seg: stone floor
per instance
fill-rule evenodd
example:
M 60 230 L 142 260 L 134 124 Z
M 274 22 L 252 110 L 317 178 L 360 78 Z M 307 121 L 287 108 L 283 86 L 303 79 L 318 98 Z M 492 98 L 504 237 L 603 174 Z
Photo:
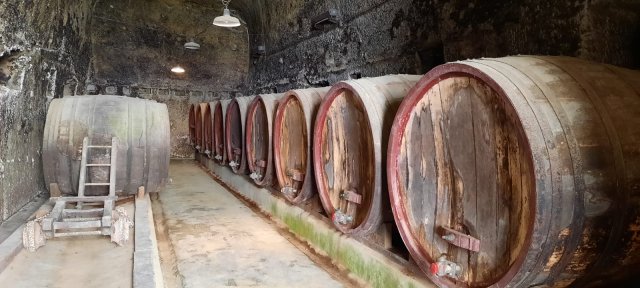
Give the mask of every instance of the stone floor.
M 216 182 L 193 161 L 172 161 L 170 168 L 171 183 L 153 199 L 154 219 L 165 287 L 306 287 L 344 287 L 342 283 L 310 259 L 284 236 L 279 233 L 279 228 L 253 211 Z M 109 237 L 78 237 L 48 240 L 46 245 L 33 253 L 23 249 L 0 275 L 0 287 L 61 287 L 99 287 L 118 288 L 132 287 L 133 249 L 133 240 L 123 247 L 118 247 L 109 241 Z M 123 204 L 133 220 L 134 204 L 130 202 Z
M 159 244 L 161 251 L 161 261 L 168 262 L 166 251 L 162 251 L 163 247 L 169 247 L 172 251 L 177 268 L 175 272 L 184 287 L 226 287 L 230 286 L 253 287 L 342 287 L 341 283 L 313 262 L 278 232 L 274 226 L 263 219 L 216 182 L 192 161 L 173 161 L 170 168 L 170 175 L 172 182 L 159 196 L 159 201 L 163 211 L 163 220 L 170 245 Z M 173 282 L 165 280 L 165 284 Z
M 31 253 L 25 249 L 20 252 L 0 275 L 0 287 L 23 288 L 58 288 L 80 287 L 87 288 L 94 287 L 127 288 L 132 286 L 133 252 L 133 228 L 130 232 L 130 240 L 124 247 L 119 247 L 110 241 L 109 237 L 93 237 L 58 238 L 47 240 L 46 245 Z M 133 202 L 123 204 L 129 217 L 133 220 L 134 210 Z

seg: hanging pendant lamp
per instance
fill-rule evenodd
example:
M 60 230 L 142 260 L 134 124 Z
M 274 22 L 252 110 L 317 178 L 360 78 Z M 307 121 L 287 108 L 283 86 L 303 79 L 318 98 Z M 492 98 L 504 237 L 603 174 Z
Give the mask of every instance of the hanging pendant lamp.
M 231 0 L 222 0 L 222 2 L 224 6 L 223 15 L 219 16 L 214 19 L 213 24 L 214 25 L 222 27 L 237 27 L 241 25 L 239 19 L 230 15 L 230 10 L 228 9 L 228 5 L 230 1 Z

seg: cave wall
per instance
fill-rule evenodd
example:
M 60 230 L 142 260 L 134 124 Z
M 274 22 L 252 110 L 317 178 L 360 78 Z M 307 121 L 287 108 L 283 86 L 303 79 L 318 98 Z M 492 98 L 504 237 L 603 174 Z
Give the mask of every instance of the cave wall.
M 85 87 L 97 87 L 97 93 L 124 95 L 156 100 L 168 105 L 171 124 L 172 158 L 188 158 L 193 156 L 188 140 L 187 109 L 190 104 L 262 92 L 281 92 L 294 88 L 330 85 L 341 80 L 397 73 L 421 74 L 444 62 L 477 57 L 494 57 L 519 54 L 568 55 L 633 68 L 640 67 L 640 0 L 579 0 L 575 1 L 531 0 L 516 1 L 410 0 L 363 0 L 356 3 L 345 0 L 236 0 L 231 2 L 232 13 L 246 20 L 247 25 L 231 29 L 212 26 L 211 21 L 223 11 L 220 2 L 204 0 L 146 0 L 128 1 L 106 0 L 2 0 L 0 4 L 0 221 L 7 218 L 28 201 L 46 189 L 42 179 L 41 142 L 48 100 L 56 97 L 85 94 Z M 312 27 L 313 17 L 332 8 L 337 9 L 340 15 L 338 24 Z M 184 50 L 183 44 L 192 38 L 202 46 L 199 51 Z M 182 75 L 171 74 L 169 69 L 178 64 L 188 71 Z M 256 52 L 259 45 L 266 46 L 265 54 Z
M 400 73 L 423 74 L 436 65 L 446 62 L 479 57 L 497 57 L 520 54 L 557 55 L 574 56 L 631 68 L 640 68 L 640 0 L 591 0 L 569 1 L 541 0 L 507 1 L 427 0 L 364 0 L 355 5 L 350 1 L 343 0 L 301 1 L 272 0 L 265 3 L 261 30 L 257 31 L 260 42 L 266 46 L 266 54 L 252 60 L 250 93 L 284 91 L 295 88 L 329 85 L 345 79 Z M 339 10 L 340 23 L 312 29 L 312 18 L 331 8 Z
M 99 93 L 124 95 L 155 100 L 168 105 L 171 127 L 172 158 L 193 158 L 193 151 L 188 142 L 188 108 L 191 103 L 208 102 L 216 99 L 229 97 L 242 89 L 248 73 L 248 43 L 246 25 L 231 29 L 212 26 L 213 18 L 223 13 L 219 2 L 171 0 L 134 1 L 105 0 L 97 3 L 93 10 L 91 39 L 92 53 L 90 76 L 90 82 L 98 87 Z M 192 39 L 201 44 L 201 49 L 196 51 L 184 49 L 183 45 Z M 173 66 L 181 66 L 187 71 L 183 74 L 175 74 L 169 71 Z
M 87 23 L 90 18 L 91 1 L 68 0 L 64 1 L 40 0 L 27 1 L 19 0 L 2 0 L 0 4 L 0 222 L 4 221 L 30 200 L 46 190 L 42 172 L 41 154 L 43 133 L 48 103 L 51 99 L 64 95 L 81 94 L 84 81 L 89 67 L 89 43 L 87 39 Z

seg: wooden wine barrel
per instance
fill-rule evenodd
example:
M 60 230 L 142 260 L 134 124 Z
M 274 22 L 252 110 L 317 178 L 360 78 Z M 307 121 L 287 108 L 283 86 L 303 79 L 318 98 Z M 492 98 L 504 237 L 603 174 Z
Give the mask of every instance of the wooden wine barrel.
M 313 124 L 319 107 L 323 98 L 331 87 L 323 88 L 313 88 L 297 90 L 293 90 L 286 92 L 278 107 L 274 121 L 273 136 L 275 173 L 282 189 L 281 191 L 287 200 L 295 204 L 304 202 L 312 197 L 316 191 L 314 181 L 311 148 L 313 139 L 312 134 Z
M 204 136 L 203 134 L 204 130 L 204 115 L 208 109 L 208 103 L 199 103 L 195 109 L 195 117 L 196 121 L 195 126 L 195 136 L 196 140 L 195 145 L 197 152 L 204 153 L 205 149 Z
M 383 166 L 388 134 L 396 110 L 402 99 L 421 77 L 412 75 L 391 75 L 383 77 L 369 78 L 341 82 L 333 86 L 324 99 L 319 109 L 314 127 L 313 157 L 314 171 L 319 195 L 326 213 L 331 216 L 335 226 L 344 233 L 359 235 L 365 235 L 375 231 L 381 222 L 383 209 L 390 211 L 387 193 L 383 193 Z
M 188 119 L 189 127 L 189 141 L 191 145 L 195 147 L 196 143 L 196 118 L 195 114 L 196 106 L 195 104 L 190 104 L 189 111 Z
M 225 146 L 229 161 L 228 165 L 231 167 L 233 172 L 237 174 L 246 174 L 247 170 L 247 162 L 245 150 L 245 127 L 247 110 L 250 103 L 256 96 L 248 96 L 246 97 L 238 97 L 231 100 L 227 109 L 225 123 Z
M 212 112 L 216 105 L 218 101 L 211 102 L 207 103 L 206 102 L 206 106 L 203 118 L 203 147 L 204 153 L 207 157 L 212 158 L 213 144 L 213 121 Z
M 424 76 L 401 105 L 393 125 L 388 152 L 388 181 L 394 216 L 405 244 L 418 265 L 438 285 L 450 287 L 552 287 L 602 285 L 640 272 L 640 72 L 566 57 L 524 56 L 463 61 L 439 66 Z M 460 274 L 449 277 L 444 271 L 447 266 L 460 268 Z
M 227 161 L 227 156 L 225 146 L 224 135 L 224 121 L 228 105 L 231 101 L 231 99 L 226 99 L 217 102 L 213 110 L 213 151 L 214 159 L 217 163 L 221 165 L 225 165 Z
M 259 186 L 268 186 L 272 184 L 273 174 L 273 157 L 272 153 L 273 147 L 272 135 L 273 127 L 273 118 L 278 106 L 278 100 L 285 94 L 265 94 L 256 96 L 252 101 L 248 107 L 246 129 L 245 134 L 247 163 L 251 179 Z
M 117 96 L 97 95 L 99 96 L 76 96 L 54 99 L 50 104 L 44 129 L 42 157 L 45 181 L 47 185 L 56 184 L 63 195 L 77 195 L 80 170 L 82 144 L 84 137 L 88 137 L 91 145 L 111 145 L 112 137 L 117 137 L 118 143 L 116 151 L 116 193 L 121 194 L 135 194 L 140 186 L 144 186 L 147 192 L 159 192 L 167 182 L 170 152 L 170 136 L 168 111 L 166 105 L 149 100 Z M 88 167 L 87 183 L 109 183 L 109 167 Z M 105 153 L 103 149 L 90 149 L 87 158 L 87 163 L 110 163 L 110 153 Z M 87 187 L 86 195 L 108 195 L 108 186 L 103 187 Z

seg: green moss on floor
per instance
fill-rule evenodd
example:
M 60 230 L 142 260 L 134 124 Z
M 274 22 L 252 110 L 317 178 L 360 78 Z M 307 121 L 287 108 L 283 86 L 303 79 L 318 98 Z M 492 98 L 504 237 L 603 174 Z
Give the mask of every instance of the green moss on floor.
M 369 260 L 363 257 L 360 253 L 348 245 L 340 245 L 341 238 L 332 232 L 324 233 L 316 230 L 314 225 L 298 216 L 279 209 L 277 201 L 270 203 L 270 213 L 283 221 L 293 233 L 310 243 L 313 247 L 322 251 L 348 269 L 350 272 L 369 283 L 373 287 L 398 287 L 415 288 L 416 286 L 410 282 L 404 281 L 396 275 L 398 272 L 392 270 L 388 267 Z

